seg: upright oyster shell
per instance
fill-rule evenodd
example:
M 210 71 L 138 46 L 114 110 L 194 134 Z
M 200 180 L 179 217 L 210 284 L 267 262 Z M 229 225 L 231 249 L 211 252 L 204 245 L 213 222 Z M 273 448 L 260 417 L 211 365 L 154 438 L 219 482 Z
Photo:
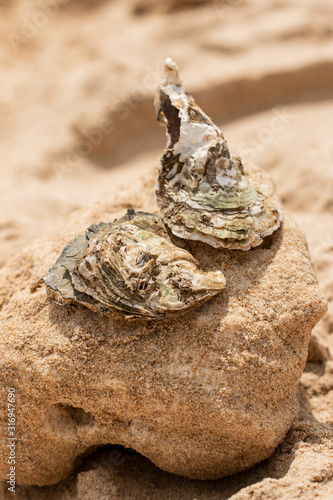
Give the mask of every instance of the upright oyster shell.
M 178 313 L 199 305 L 220 292 L 225 286 L 225 279 L 221 271 L 204 273 L 198 269 L 196 260 L 189 252 L 174 245 L 160 219 L 155 215 L 129 210 L 126 216 L 113 222 L 95 224 L 88 228 L 85 234 L 79 236 L 66 247 L 54 265 L 44 277 L 48 292 L 52 296 L 61 304 L 79 303 L 97 312 L 129 318 L 137 317 L 158 318 L 174 313 Z
M 169 227 L 173 234 L 181 238 L 204 241 L 214 247 L 247 250 L 260 244 L 265 236 L 272 234 L 280 225 L 282 218 L 282 211 L 274 193 L 275 189 L 272 180 L 259 169 L 253 166 L 245 169 L 240 158 L 232 155 L 220 130 L 196 104 L 193 98 L 183 89 L 176 64 L 170 59 L 166 59 L 165 73 L 156 95 L 155 104 L 158 120 L 166 123 L 168 143 L 160 162 L 158 179 L 156 187 L 156 197 L 163 222 Z

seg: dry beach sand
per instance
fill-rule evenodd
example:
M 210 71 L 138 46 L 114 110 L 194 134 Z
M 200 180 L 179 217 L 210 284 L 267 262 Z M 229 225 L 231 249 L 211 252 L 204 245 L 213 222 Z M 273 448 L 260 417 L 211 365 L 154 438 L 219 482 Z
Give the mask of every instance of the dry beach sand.
M 329 303 L 329 311 L 315 328 L 310 342 L 308 359 L 299 387 L 300 412 L 289 432 L 272 457 L 249 470 L 220 480 L 203 482 L 182 478 L 159 470 L 146 459 L 130 450 L 110 446 L 95 451 L 82 462 L 71 476 L 58 485 L 41 487 L 18 487 L 16 495 L 8 494 L 4 484 L 0 498 L 37 499 L 205 499 L 333 499 L 333 142 L 333 6 L 330 0 L 288 2 L 283 0 L 177 1 L 162 0 L 102 1 L 77 0 L 57 2 L 47 15 L 36 0 L 0 1 L 1 65 L 0 86 L 1 138 L 1 183 L 0 266 L 34 239 L 57 233 L 73 213 L 94 203 L 109 205 L 125 183 L 146 176 L 157 163 L 165 142 L 164 132 L 155 121 L 152 99 L 166 55 L 177 61 L 184 83 L 200 105 L 221 127 L 233 151 L 256 163 L 273 177 L 283 204 L 306 234 L 320 285 Z M 2 297 L 6 301 L 5 290 L 1 290 Z

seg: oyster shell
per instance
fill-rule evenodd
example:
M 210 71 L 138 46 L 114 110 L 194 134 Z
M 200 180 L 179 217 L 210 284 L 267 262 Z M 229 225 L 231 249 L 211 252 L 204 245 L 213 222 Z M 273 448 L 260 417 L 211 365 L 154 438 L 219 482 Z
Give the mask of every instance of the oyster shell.
M 197 306 L 220 292 L 225 286 L 225 279 L 221 271 L 205 273 L 199 270 L 195 259 L 188 251 L 174 246 L 160 218 L 154 215 L 129 210 L 126 216 L 112 222 L 95 224 L 88 228 L 85 234 L 79 236 L 66 247 L 54 265 L 44 277 L 48 293 L 62 305 L 76 303 L 84 305 L 96 312 L 129 318 L 138 317 L 157 318 L 184 311 Z
M 280 225 L 282 218 L 282 211 L 276 196 L 273 182 L 266 174 L 257 168 L 251 167 L 245 170 L 241 159 L 231 154 L 221 131 L 196 104 L 193 98 L 183 89 L 176 64 L 168 58 L 165 64 L 165 74 L 156 94 L 155 103 L 158 120 L 164 122 L 167 127 L 168 144 L 160 162 L 158 179 L 155 192 L 162 220 L 176 236 L 186 239 L 203 241 L 214 247 L 247 250 L 260 244 L 265 236 L 272 234 Z

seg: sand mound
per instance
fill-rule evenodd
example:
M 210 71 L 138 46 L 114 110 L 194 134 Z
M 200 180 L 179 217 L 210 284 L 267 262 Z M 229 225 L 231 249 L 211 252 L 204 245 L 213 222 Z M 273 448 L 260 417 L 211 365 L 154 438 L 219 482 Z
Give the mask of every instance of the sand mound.
M 164 470 L 192 478 L 213 479 L 243 470 L 271 455 L 297 414 L 297 394 L 298 382 L 304 367 L 311 330 L 326 311 L 326 303 L 317 285 L 304 237 L 295 224 L 286 219 L 282 227 L 255 249 L 247 252 L 214 249 L 202 243 L 188 242 L 188 248 L 205 271 L 223 271 L 227 281 L 226 289 L 203 306 L 187 314 L 161 321 L 115 319 L 104 317 L 80 306 L 62 307 L 46 296 L 45 285 L 40 282 L 74 231 L 83 232 L 82 219 L 108 221 L 120 216 L 117 207 L 126 205 L 130 198 L 132 208 L 153 212 L 157 209 L 152 198 L 156 171 L 143 185 L 128 186 L 110 205 L 94 207 L 82 216 L 80 212 L 60 233 L 25 250 L 22 261 L 15 259 L 3 269 L 0 289 L 7 289 L 11 298 L 3 307 L 0 317 L 2 361 L 2 393 L 13 383 L 21 403 L 17 424 L 20 430 L 20 466 L 17 471 L 18 484 L 53 484 L 66 477 L 73 468 L 76 458 L 92 447 L 108 443 L 134 448 Z M 2 477 L 6 477 L 7 463 L 7 459 L 0 465 Z M 11 276 L 22 276 L 13 283 Z

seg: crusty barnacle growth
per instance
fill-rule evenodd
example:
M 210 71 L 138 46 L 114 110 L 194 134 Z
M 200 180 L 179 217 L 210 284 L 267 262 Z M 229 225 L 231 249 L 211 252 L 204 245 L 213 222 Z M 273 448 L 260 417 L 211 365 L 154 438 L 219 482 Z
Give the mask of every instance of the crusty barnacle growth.
M 185 92 L 178 74 L 178 68 L 172 60 L 166 59 L 164 77 L 158 89 L 155 101 L 158 120 L 164 122 L 167 127 L 168 144 L 160 162 L 158 181 L 156 187 L 156 197 L 162 220 L 169 227 L 173 234 L 181 238 L 204 241 L 214 247 L 247 250 L 260 244 L 265 236 L 272 234 L 280 225 L 282 218 L 282 212 L 277 198 L 272 180 L 266 174 L 256 167 L 243 165 L 241 159 L 231 154 L 221 131 L 197 105 L 192 97 Z
M 206 273 L 199 270 L 195 259 L 189 252 L 174 245 L 160 219 L 155 215 L 129 210 L 125 216 L 110 223 L 93 224 L 84 234 L 79 236 L 65 248 L 55 264 L 44 278 L 48 292 L 58 302 L 63 305 L 74 303 L 84 305 L 96 312 L 129 318 L 140 317 L 159 318 L 195 307 L 217 294 L 225 287 L 225 278 L 220 271 Z

